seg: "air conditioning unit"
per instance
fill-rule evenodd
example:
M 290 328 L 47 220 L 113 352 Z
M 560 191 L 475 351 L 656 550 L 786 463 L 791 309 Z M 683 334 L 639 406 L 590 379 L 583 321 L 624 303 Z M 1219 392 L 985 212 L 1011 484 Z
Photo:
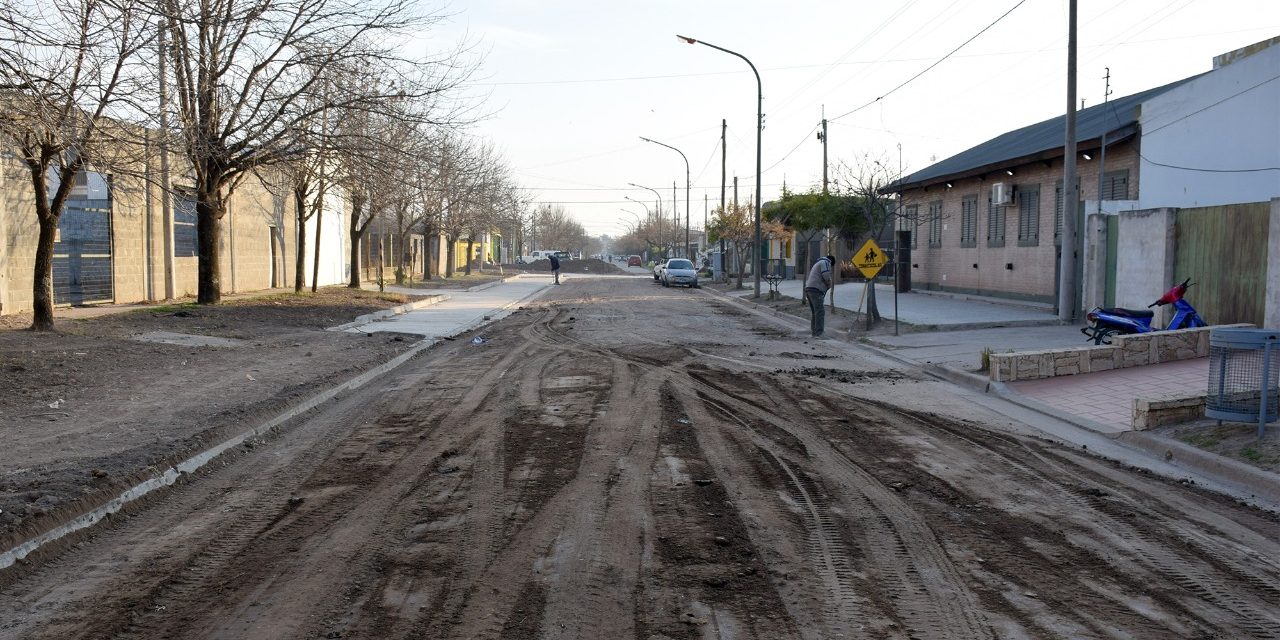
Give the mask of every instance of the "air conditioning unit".
M 1014 196 L 1014 190 L 1012 186 L 1002 182 L 998 182 L 991 185 L 991 200 L 994 205 L 1001 205 L 1005 206 L 1013 204 Z

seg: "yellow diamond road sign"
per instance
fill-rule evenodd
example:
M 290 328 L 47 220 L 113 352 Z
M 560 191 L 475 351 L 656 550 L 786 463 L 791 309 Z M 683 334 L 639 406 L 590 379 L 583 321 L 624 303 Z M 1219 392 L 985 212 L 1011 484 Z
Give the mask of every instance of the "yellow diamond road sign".
M 878 245 L 873 239 L 869 239 L 854 256 L 852 261 L 853 265 L 861 271 L 865 277 L 869 279 L 874 278 L 881 269 L 888 261 L 887 257 Z

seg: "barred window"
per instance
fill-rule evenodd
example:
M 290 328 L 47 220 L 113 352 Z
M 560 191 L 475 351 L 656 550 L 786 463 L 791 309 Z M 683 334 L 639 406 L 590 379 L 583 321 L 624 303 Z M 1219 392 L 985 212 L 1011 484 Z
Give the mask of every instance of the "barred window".
M 989 199 L 988 204 L 987 239 L 987 245 L 990 247 L 1001 247 L 1005 246 L 1005 224 L 1006 212 L 1004 207 L 996 204 Z
M 1017 198 L 1018 214 L 1018 245 L 1023 246 L 1037 246 L 1039 241 L 1040 207 L 1040 189 L 1038 184 L 1033 186 L 1019 186 Z
M 965 196 L 962 200 L 961 217 L 961 247 L 976 247 L 976 223 L 978 200 L 977 194 Z
M 196 201 L 195 194 L 184 189 L 176 189 L 173 195 L 173 214 L 174 257 L 193 257 L 199 255 L 198 242 Z
M 942 201 L 937 201 L 929 204 L 929 247 L 940 247 L 942 243 Z

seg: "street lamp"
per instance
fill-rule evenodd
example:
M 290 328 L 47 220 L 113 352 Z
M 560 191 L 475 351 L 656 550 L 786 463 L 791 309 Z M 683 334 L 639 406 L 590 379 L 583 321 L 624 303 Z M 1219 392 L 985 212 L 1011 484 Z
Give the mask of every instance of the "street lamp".
M 662 216 L 661 212 L 662 208 L 662 201 L 661 194 L 655 189 L 634 183 L 628 183 L 629 186 L 648 190 L 653 192 L 657 198 L 658 202 L 657 209 L 657 219 L 659 223 L 659 235 L 661 232 L 661 224 Z
M 743 60 L 748 64 L 755 75 L 758 89 L 757 112 L 756 189 L 754 208 L 755 238 L 755 249 L 752 254 L 758 258 L 753 266 L 754 286 L 754 297 L 760 297 L 760 268 L 758 254 L 761 243 L 761 220 L 760 216 L 762 179 L 761 146 L 763 122 L 762 103 L 762 84 L 758 71 L 752 62 L 742 54 L 702 41 L 677 34 L 677 38 L 688 44 L 701 44 L 737 57 Z
M 675 151 L 680 154 L 686 165 L 686 238 L 686 257 L 691 258 L 691 250 L 689 234 L 690 191 L 690 167 L 686 155 L 678 149 L 670 145 L 641 136 L 640 139 Z
M 641 205 L 645 209 L 646 213 L 646 217 L 651 217 L 652 213 L 646 203 L 642 201 L 632 198 L 629 196 L 624 196 L 624 198 L 631 201 Z

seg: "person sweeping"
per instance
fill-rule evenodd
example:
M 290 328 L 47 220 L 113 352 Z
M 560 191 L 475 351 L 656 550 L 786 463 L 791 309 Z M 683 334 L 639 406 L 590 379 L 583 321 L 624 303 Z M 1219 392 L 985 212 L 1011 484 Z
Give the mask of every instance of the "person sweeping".
M 827 291 L 832 285 L 832 268 L 834 264 L 834 257 L 829 255 L 819 259 L 814 263 L 806 277 L 804 295 L 811 312 L 811 333 L 813 337 L 822 337 L 824 332 L 824 317 L 825 311 L 823 302 Z

